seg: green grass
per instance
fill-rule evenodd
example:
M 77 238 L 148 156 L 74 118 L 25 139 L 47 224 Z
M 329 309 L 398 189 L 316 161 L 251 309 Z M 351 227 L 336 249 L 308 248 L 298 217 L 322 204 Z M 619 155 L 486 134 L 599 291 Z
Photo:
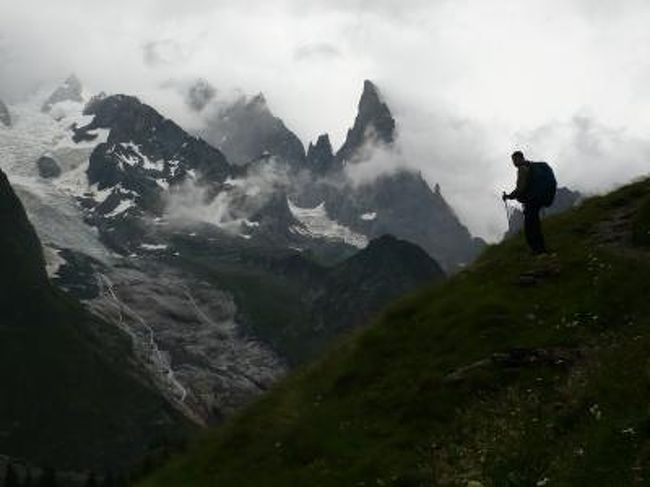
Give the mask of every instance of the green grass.
M 205 432 L 190 448 L 146 481 L 144 485 L 290 486 L 463 485 L 475 480 L 486 486 L 609 486 L 650 484 L 650 299 L 650 260 L 646 254 L 650 181 L 641 181 L 605 197 L 591 199 L 574 211 L 545 221 L 545 231 L 557 258 L 539 259 L 529 257 L 521 236 L 487 249 L 477 263 L 443 285 L 433 285 L 392 305 L 372 326 L 350 336 L 319 362 L 292 374 L 260 400 L 220 428 Z M 628 207 L 637 209 L 629 227 L 630 238 L 619 244 L 602 244 L 602 222 Z M 513 367 L 491 357 L 515 349 L 544 349 L 553 359 Z M 523 286 L 520 275 L 542 274 L 535 285 Z
M 650 196 L 646 196 L 642 201 L 634 219 L 633 238 L 634 243 L 641 246 L 650 247 Z

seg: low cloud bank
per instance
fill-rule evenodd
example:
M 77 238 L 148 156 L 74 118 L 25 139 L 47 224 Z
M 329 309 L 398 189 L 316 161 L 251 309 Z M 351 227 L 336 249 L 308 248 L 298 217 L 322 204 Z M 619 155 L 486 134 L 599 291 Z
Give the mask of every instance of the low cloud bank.
M 182 185 L 173 189 L 167 201 L 165 215 L 172 223 L 201 222 L 215 225 L 234 234 L 240 234 L 245 230 L 249 220 L 257 212 L 279 191 L 284 191 L 289 185 L 289 178 L 286 167 L 277 161 L 271 160 L 251 168 L 246 176 L 240 178 L 226 180 L 225 188 L 215 194 L 213 189 L 208 186 L 197 184 L 195 180 L 189 179 Z

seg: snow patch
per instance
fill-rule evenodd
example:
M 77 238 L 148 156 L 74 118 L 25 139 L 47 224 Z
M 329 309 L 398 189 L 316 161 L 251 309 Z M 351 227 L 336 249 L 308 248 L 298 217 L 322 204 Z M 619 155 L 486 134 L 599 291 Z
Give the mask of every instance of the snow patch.
M 146 170 L 160 172 L 164 172 L 164 160 L 160 159 L 156 161 L 152 161 L 149 157 L 144 154 L 139 146 L 132 142 L 119 144 L 124 148 L 129 150 L 135 154 L 135 156 L 131 155 L 121 157 L 122 161 L 131 166 L 141 165 Z
M 178 171 L 180 163 L 180 161 L 176 160 L 172 160 L 168 162 L 168 164 L 170 169 L 171 177 L 175 177 Z
M 107 218 L 112 218 L 117 216 L 123 213 L 135 205 L 134 201 L 125 199 L 119 203 L 115 209 L 108 213 L 104 215 Z
M 361 220 L 368 221 L 372 221 L 376 219 L 377 215 L 377 213 L 375 212 L 367 212 L 369 213 L 365 213 L 360 216 Z
M 168 245 L 162 244 L 150 244 L 144 243 L 140 245 L 140 248 L 150 251 L 157 251 L 166 250 L 168 247 Z
M 169 190 L 169 183 L 164 179 L 156 179 L 155 181 L 158 186 L 162 189 L 166 191 Z
M 50 245 L 43 245 L 43 252 L 46 263 L 46 269 L 47 275 L 51 278 L 56 277 L 60 269 L 67 261 L 60 256 L 60 250 L 49 246 Z
M 106 188 L 102 190 L 98 190 L 98 184 L 94 184 L 96 185 L 91 186 L 89 194 L 90 193 L 93 199 L 98 203 L 103 203 L 113 192 L 112 188 Z
M 325 238 L 331 240 L 339 240 L 358 248 L 365 248 L 368 244 L 368 239 L 363 235 L 355 232 L 343 225 L 330 219 L 325 208 L 324 202 L 313 208 L 301 208 L 295 205 L 288 199 L 288 204 L 292 214 L 301 224 L 301 226 L 293 226 L 292 231 L 297 234 L 309 237 L 318 238 Z

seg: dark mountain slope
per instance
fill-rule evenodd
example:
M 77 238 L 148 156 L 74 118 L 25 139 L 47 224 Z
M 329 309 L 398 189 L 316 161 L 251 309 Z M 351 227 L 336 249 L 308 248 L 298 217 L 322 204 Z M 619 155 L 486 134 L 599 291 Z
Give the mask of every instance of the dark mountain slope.
M 301 302 L 307 306 L 308 313 L 300 327 L 290 323 L 284 324 L 282 334 L 276 330 L 273 336 L 267 337 L 281 349 L 288 349 L 294 351 L 290 356 L 292 363 L 305 363 L 322 355 L 323 351 L 345 331 L 361 326 L 370 318 L 378 314 L 387 303 L 427 283 L 443 280 L 445 275 L 441 268 L 426 252 L 416 245 L 389 235 L 385 235 L 370 242 L 368 246 L 337 265 L 324 267 L 298 254 L 276 261 L 269 267 L 273 272 L 290 278 L 293 286 L 298 286 Z
M 153 451 L 177 442 L 188 430 L 188 421 L 158 394 L 149 379 L 139 372 L 132 355 L 130 341 L 116 327 L 107 325 L 91 315 L 76 302 L 52 287 L 47 280 L 40 243 L 5 175 L 0 173 L 0 366 L 0 454 L 25 460 L 32 464 L 67 470 L 116 471 L 132 467 Z
M 441 268 L 426 252 L 416 245 L 389 235 L 385 235 L 371 241 L 368 247 L 333 268 L 329 270 L 324 286 L 325 292 L 317 298 L 312 316 L 313 323 L 325 322 L 329 324 L 328 333 L 334 336 L 354 324 L 361 324 L 384 307 L 386 303 L 415 289 L 424 284 L 443 279 L 445 275 Z
M 327 201 L 328 212 L 335 218 L 348 226 L 373 238 L 388 233 L 392 234 L 421 246 L 447 270 L 453 272 L 473 261 L 484 244 L 480 239 L 473 238 L 469 231 L 460 221 L 439 191 L 434 192 L 419 173 L 411 171 L 400 171 L 395 174 L 380 176 L 374 182 L 356 187 L 337 197 L 330 197 Z M 362 215 L 373 215 L 372 219 L 365 220 Z
M 645 484 L 650 475 L 649 357 L 650 351 L 650 301 L 646 298 L 650 280 L 650 179 L 628 186 L 608 196 L 585 201 L 579 208 L 545 221 L 549 240 L 559 255 L 546 258 L 530 258 L 521 236 L 488 249 L 474 265 L 442 285 L 431 287 L 393 305 L 368 329 L 350 339 L 313 367 L 294 374 L 228 425 L 203 437 L 183 456 L 152 477 L 145 485 L 329 486 L 352 485 L 567 485 L 576 486 Z
M 5 308 L 10 308 L 16 298 L 23 297 L 32 297 L 37 300 L 47 287 L 47 277 L 45 271 L 45 263 L 40 243 L 33 228 L 28 220 L 21 203 L 14 193 L 5 174 L 0 170 L 0 229 L 0 267 L 2 274 L 0 281 L 0 304 Z M 19 312 L 15 309 L 9 311 Z

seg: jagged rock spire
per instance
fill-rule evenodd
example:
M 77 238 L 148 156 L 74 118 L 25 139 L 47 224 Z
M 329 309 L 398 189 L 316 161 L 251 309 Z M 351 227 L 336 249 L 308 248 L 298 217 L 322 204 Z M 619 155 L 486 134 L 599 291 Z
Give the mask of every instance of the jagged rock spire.
M 335 160 L 330 140 L 328 134 L 321 134 L 318 138 L 315 144 L 310 143 L 307 153 L 307 166 L 317 173 L 322 174 L 332 171 Z
M 375 84 L 366 79 L 358 107 L 358 113 L 354 125 L 348 132 L 345 142 L 336 155 L 337 161 L 352 161 L 355 155 L 363 146 L 366 142 L 371 141 L 390 145 L 395 139 L 395 121 L 387 105 L 383 100 L 379 91 Z

